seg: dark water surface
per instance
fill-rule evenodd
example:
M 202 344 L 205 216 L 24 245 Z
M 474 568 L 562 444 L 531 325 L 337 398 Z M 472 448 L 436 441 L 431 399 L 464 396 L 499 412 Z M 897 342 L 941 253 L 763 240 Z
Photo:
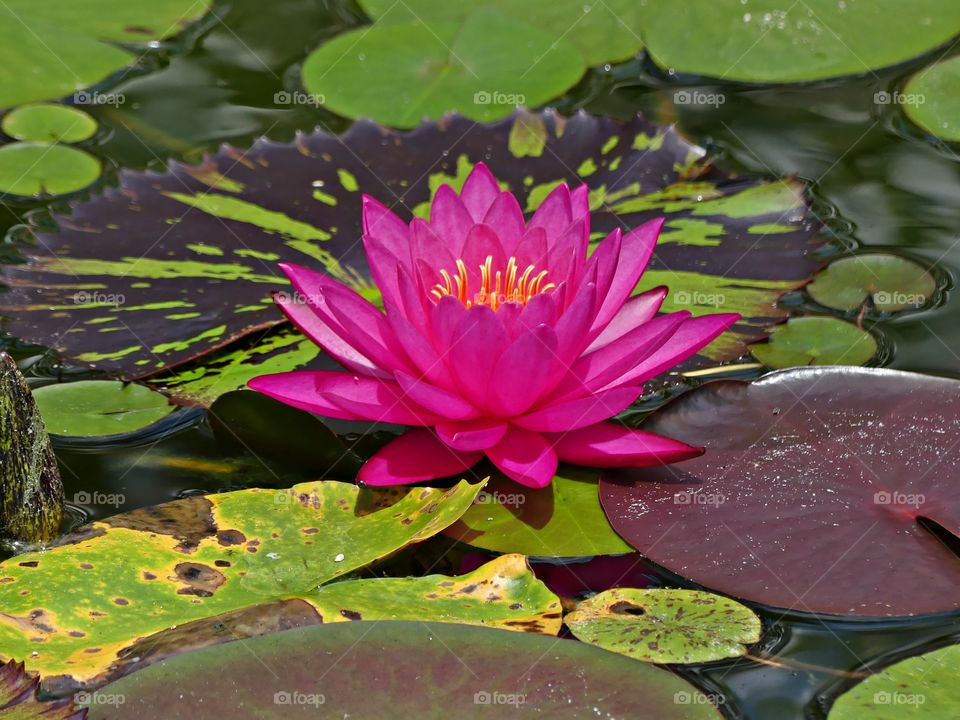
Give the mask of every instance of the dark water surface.
M 939 305 L 867 325 L 880 337 L 888 366 L 960 377 L 960 304 L 951 293 L 960 259 L 960 157 L 951 148 L 937 147 L 906 122 L 896 106 L 875 102 L 878 93 L 895 91 L 912 72 L 943 52 L 909 65 L 860 78 L 781 88 L 729 86 L 668 77 L 641 61 L 594 70 L 557 106 L 563 113 L 581 109 L 627 118 L 639 110 L 658 122 L 673 123 L 730 168 L 767 176 L 796 175 L 812 183 L 817 212 L 834 238 L 832 253 L 858 247 L 888 248 L 934 267 L 942 289 Z M 101 142 L 94 151 L 124 168 L 160 168 L 165 158 L 196 160 L 225 141 L 243 148 L 260 135 L 288 142 L 297 131 L 320 126 L 337 133 L 350 123 L 317 108 L 277 106 L 275 93 L 297 90 L 298 64 L 322 40 L 364 22 L 355 6 L 312 0 L 238 0 L 216 6 L 216 16 L 171 54 L 160 49 L 145 59 L 142 69 L 103 86 L 126 97 L 123 105 L 87 108 L 102 122 Z M 730 717 L 791 719 L 824 717 L 822 697 L 853 681 L 843 675 L 879 658 L 907 654 L 920 646 L 941 644 L 960 634 L 956 616 L 885 622 L 831 622 L 764 609 L 769 639 L 758 652 L 772 664 L 743 660 L 710 665 L 692 671 L 709 691 L 722 691 Z M 74 523 L 199 492 L 213 492 L 252 486 L 283 486 L 298 481 L 283 469 L 252 457 L 237 458 L 221 448 L 200 411 L 174 413 L 159 429 L 113 446 L 58 442 L 58 451 Z M 39 381 L 66 372 L 40 349 L 12 343 L 11 349 Z M 784 300 L 799 311 L 818 308 L 800 292 Z M 4 228 L 15 223 L 27 206 L 0 214 Z M 712 104 L 684 104 L 680 89 L 692 97 L 718 97 Z

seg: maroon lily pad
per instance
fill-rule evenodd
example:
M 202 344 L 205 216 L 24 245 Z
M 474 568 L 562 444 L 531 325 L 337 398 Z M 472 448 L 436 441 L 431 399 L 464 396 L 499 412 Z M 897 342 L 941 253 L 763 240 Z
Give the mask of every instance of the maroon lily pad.
M 879 617 L 944 612 L 960 608 L 960 381 L 876 368 L 823 367 L 775 372 L 751 383 L 728 381 L 713 382 L 668 404 L 648 419 L 644 428 L 707 448 L 704 456 L 667 467 L 602 477 L 600 488 L 602 506 L 615 529 L 646 557 L 683 577 L 729 595 L 780 608 L 826 614 Z
M 72 698 L 66 698 L 53 701 L 40 701 L 39 696 L 40 678 L 27 674 L 23 662 L 10 660 L 0 665 L 0 718 L 6 718 L 10 720 L 84 720 L 87 716 L 87 710 L 76 708 Z
M 386 621 L 323 624 L 210 647 L 156 664 L 105 687 L 102 692 L 125 698 L 118 710 L 105 705 L 91 705 L 91 720 L 135 717 L 141 720 L 193 717 L 244 719 L 350 718 L 354 720 L 451 717 L 466 720 L 509 717 L 568 718 L 631 718 L 635 720 L 721 720 L 715 705 L 723 704 L 723 696 L 701 694 L 680 677 L 655 667 L 572 640 L 461 625 Z
M 287 285 L 275 268 L 283 260 L 327 271 L 374 300 L 360 240 L 361 194 L 376 196 L 405 218 L 425 211 L 435 189 L 446 181 L 458 188 L 474 164 L 482 159 L 518 197 L 527 212 L 534 210 L 556 183 L 589 184 L 594 211 L 593 229 L 599 236 L 618 226 L 634 227 L 656 216 L 666 216 L 666 229 L 644 284 L 671 286 L 664 308 L 690 307 L 695 313 L 740 311 L 744 319 L 692 363 L 713 364 L 743 355 L 745 344 L 765 337 L 765 328 L 787 316 L 775 303 L 782 294 L 805 283 L 819 263 L 808 255 L 816 234 L 800 182 L 737 177 L 713 167 L 700 150 L 671 130 L 638 117 L 626 122 L 580 114 L 568 119 L 549 113 L 523 113 L 487 126 L 456 116 L 403 133 L 360 121 L 341 137 L 318 131 L 285 145 L 262 139 L 244 152 L 227 146 L 194 167 L 174 163 L 166 174 L 123 172 L 119 185 L 55 218 L 60 229 L 33 227 L 20 232 L 25 263 L 5 266 L 0 278 L 10 289 L 0 300 L 11 334 L 57 349 L 66 359 L 131 379 L 152 376 L 203 356 L 233 341 L 284 322 L 269 296 Z M 292 345 L 270 346 L 271 363 L 280 350 L 296 353 L 280 370 L 316 359 Z M 219 393 L 237 388 L 247 378 L 231 357 L 229 376 L 218 382 Z M 175 376 L 182 398 L 207 403 L 211 389 L 188 388 Z M 252 363 L 263 363 L 265 349 L 246 349 Z M 262 364 L 252 374 L 273 370 Z

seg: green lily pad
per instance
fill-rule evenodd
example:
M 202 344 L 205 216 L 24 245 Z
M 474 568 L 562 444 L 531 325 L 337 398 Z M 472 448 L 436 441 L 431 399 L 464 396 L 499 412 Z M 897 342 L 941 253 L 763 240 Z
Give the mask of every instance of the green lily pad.
M 173 717 L 221 717 L 236 720 L 300 720 L 310 718 L 349 718 L 353 720 L 381 720 L 385 718 L 453 718 L 468 720 L 514 717 L 540 717 L 555 720 L 595 717 L 641 720 L 721 720 L 716 706 L 726 702 L 722 695 L 705 695 L 673 673 L 580 643 L 540 635 L 448 624 L 390 621 L 343 623 L 305 628 L 187 653 L 134 674 L 104 688 L 102 692 L 126 698 L 125 708 L 141 720 L 167 719 Z M 90 704 L 90 720 L 118 717 L 106 704 Z
M 137 59 L 132 50 L 123 49 L 119 44 L 143 44 L 173 35 L 204 15 L 209 8 L 210 0 L 133 0 L 117 3 L 112 0 L 6 0 L 0 7 L 0 108 L 66 96 L 100 82 Z
M 952 0 L 916 0 L 907 4 L 899 0 L 840 1 L 834 0 L 751 0 L 748 4 L 738 0 L 645 0 L 642 20 L 647 48 L 658 65 L 679 73 L 708 76 L 737 81 L 775 83 L 813 81 L 849 75 L 860 75 L 907 61 L 941 45 L 960 33 L 960 6 Z
M 612 529 L 603 512 L 598 495 L 598 471 L 566 467 L 546 488 L 536 489 L 521 486 L 496 472 L 473 504 L 458 521 L 445 530 L 443 534 L 476 547 L 496 552 L 517 552 L 533 556 L 578 557 L 632 552 L 632 548 Z
M 634 0 L 608 0 L 591 3 L 580 0 L 527 0 L 521 4 L 513 0 L 481 0 L 468 3 L 450 2 L 446 0 L 407 0 L 401 3 L 390 0 L 360 0 L 361 8 L 379 25 L 414 22 L 461 21 L 473 10 L 479 8 L 494 9 L 520 26 L 534 25 L 572 42 L 581 52 L 589 65 L 626 60 L 638 53 L 642 47 L 640 16 L 641 5 Z
M 300 484 L 285 490 L 256 489 L 188 498 L 111 517 L 76 530 L 52 550 L 18 555 L 0 565 L 0 581 L 4 590 L 4 610 L 0 618 L 0 655 L 26 658 L 27 669 L 62 687 L 93 686 L 110 678 L 112 669 L 138 640 L 186 623 L 277 599 L 300 598 L 310 603 L 317 587 L 366 566 L 410 544 L 433 536 L 462 514 L 482 487 L 462 481 L 449 490 L 422 488 L 371 491 L 346 483 L 329 481 Z
M 31 142 L 15 142 L 0 147 L 0 192 L 23 197 L 31 197 L 43 195 L 62 195 L 78 191 L 90 185 L 100 177 L 102 170 L 101 162 L 89 153 L 72 147 Z
M 38 696 L 39 679 L 26 674 L 23 662 L 11 660 L 0 666 L 0 716 L 8 720 L 84 720 L 86 712 L 75 707 L 72 697 L 52 702 L 40 700 Z
M 945 141 L 954 142 L 960 141 L 960 57 L 952 57 L 923 69 L 911 77 L 904 87 L 903 93 L 906 98 L 915 100 L 902 104 L 905 114 L 916 124 L 933 135 Z
M 86 140 L 93 136 L 98 128 L 98 122 L 91 116 L 80 109 L 57 104 L 33 104 L 17 108 L 8 113 L 2 120 L 2 130 L 9 136 L 19 140 L 42 142 L 59 142 L 74 143 Z
M 830 710 L 827 720 L 935 720 L 957 717 L 960 712 L 960 687 L 956 682 L 955 670 L 960 660 L 960 646 L 953 645 L 902 660 L 867 678 L 839 697 Z
M 660 663 L 702 663 L 746 655 L 747 645 L 760 641 L 761 623 L 757 615 L 747 607 L 731 599 L 707 592 L 682 589 L 638 589 L 626 588 L 607 590 L 579 603 L 574 611 L 565 617 L 564 622 L 578 639 L 638 660 Z
M 835 261 L 822 270 L 807 287 L 807 291 L 816 302 L 831 308 L 849 311 L 859 309 L 869 297 L 877 309 L 883 312 L 893 312 L 930 303 L 936 288 L 936 281 L 933 276 L 917 263 L 895 255 L 883 253 L 875 253 L 843 258 Z
M 137 431 L 165 417 L 174 409 L 165 396 L 143 385 L 105 380 L 88 380 L 47 385 L 36 389 L 33 394 L 49 432 L 59 435 L 83 437 L 104 436 Z
M 535 107 L 561 94 L 577 82 L 587 67 L 575 45 L 552 32 L 518 23 L 494 11 L 481 9 L 457 20 L 378 25 L 357 29 L 329 40 L 309 56 L 302 67 L 302 79 L 308 91 L 321 97 L 325 108 L 351 118 L 368 117 L 388 125 L 404 128 L 415 127 L 425 118 L 439 118 L 453 110 L 479 122 L 494 120 L 508 115 L 521 105 Z
M 748 346 L 750 351 L 757 360 L 774 369 L 811 365 L 863 365 L 874 357 L 879 347 L 872 334 L 840 319 L 829 317 L 797 317 L 773 328 L 768 341 Z

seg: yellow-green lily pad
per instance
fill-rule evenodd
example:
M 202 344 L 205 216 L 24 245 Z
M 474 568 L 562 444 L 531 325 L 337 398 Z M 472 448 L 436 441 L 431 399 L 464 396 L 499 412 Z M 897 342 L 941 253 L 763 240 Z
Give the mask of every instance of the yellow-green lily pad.
M 904 87 L 903 92 L 904 97 L 913 102 L 902 102 L 903 110 L 910 119 L 924 130 L 942 140 L 953 142 L 960 141 L 960 57 L 952 57 L 921 70 L 911 77 Z
M 58 104 L 40 103 L 18 107 L 11 111 L 3 118 L 1 126 L 4 133 L 18 140 L 52 143 L 59 142 L 72 143 L 81 142 L 90 138 L 96 133 L 98 126 L 96 119 L 80 109 Z
M 887 253 L 870 253 L 836 260 L 819 272 L 807 289 L 811 297 L 822 305 L 839 310 L 852 311 L 860 308 L 869 298 L 878 311 L 891 312 L 922 306 L 930 302 L 936 290 L 936 280 L 926 269 L 911 260 Z
M 53 196 L 67 194 L 81 190 L 92 184 L 100 177 L 102 170 L 101 161 L 89 153 L 69 146 L 32 142 L 15 142 L 0 147 L 0 192 L 21 197 Z
M 165 396 L 143 385 L 106 380 L 89 380 L 47 385 L 36 389 L 34 396 L 49 432 L 59 435 L 83 437 L 104 436 L 132 432 L 142 429 L 167 416 L 174 409 Z
M 749 345 L 750 351 L 757 360 L 774 369 L 812 365 L 863 365 L 874 357 L 879 347 L 872 334 L 851 323 L 832 317 L 811 316 L 795 318 L 773 328 L 768 341 Z

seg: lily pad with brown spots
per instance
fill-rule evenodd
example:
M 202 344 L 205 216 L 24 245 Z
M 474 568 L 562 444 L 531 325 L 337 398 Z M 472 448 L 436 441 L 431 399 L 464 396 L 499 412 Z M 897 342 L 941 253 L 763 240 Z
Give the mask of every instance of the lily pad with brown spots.
M 696 314 L 739 311 L 744 318 L 687 365 L 713 365 L 745 354 L 745 344 L 763 338 L 767 328 L 787 316 L 776 304 L 780 295 L 805 283 L 820 264 L 808 254 L 819 243 L 802 182 L 790 179 L 772 181 L 730 174 L 713 166 L 703 151 L 670 129 L 637 117 L 625 122 L 581 114 L 571 117 L 524 112 L 487 126 L 456 116 L 403 133 L 360 121 L 341 137 L 317 131 L 286 145 L 262 139 L 246 151 L 227 147 L 195 167 L 174 163 L 167 174 L 124 172 L 119 185 L 55 218 L 60 229 L 23 228 L 13 234 L 27 262 L 4 267 L 1 280 L 11 288 L 0 300 L 11 334 L 54 348 L 69 360 L 131 379 L 151 376 L 185 402 L 206 404 L 255 375 L 318 363 L 317 350 L 299 336 L 263 336 L 263 330 L 285 323 L 270 296 L 288 285 L 275 268 L 281 260 L 324 270 L 374 301 L 379 295 L 370 282 L 361 244 L 361 199 L 364 192 L 382 201 L 406 219 L 427 213 L 433 193 L 444 182 L 459 188 L 474 164 L 482 159 L 531 214 L 558 182 L 589 185 L 595 241 L 616 227 L 634 227 L 656 216 L 667 218 L 656 256 L 637 290 L 669 285 L 664 309 L 689 308 Z M 214 352 L 243 337 L 246 345 Z M 169 370 L 197 360 L 174 375 Z

